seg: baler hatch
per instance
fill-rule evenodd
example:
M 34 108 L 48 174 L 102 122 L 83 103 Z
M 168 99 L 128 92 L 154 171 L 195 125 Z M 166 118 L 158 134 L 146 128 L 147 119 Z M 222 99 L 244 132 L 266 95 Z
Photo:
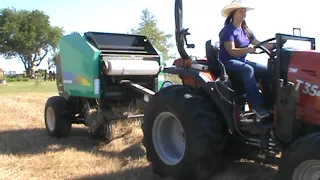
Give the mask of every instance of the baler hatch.
M 140 35 L 122 34 L 113 33 L 91 32 L 88 32 L 84 33 L 84 38 L 91 44 L 100 50 L 102 54 L 129 54 L 154 55 L 158 55 L 158 54 L 151 44 L 149 40 L 144 36 Z

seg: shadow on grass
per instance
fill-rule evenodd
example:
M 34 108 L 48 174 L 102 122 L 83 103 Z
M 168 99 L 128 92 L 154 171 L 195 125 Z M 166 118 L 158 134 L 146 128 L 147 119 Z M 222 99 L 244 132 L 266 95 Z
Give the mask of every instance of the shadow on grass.
M 275 175 L 276 173 L 274 169 L 263 167 L 258 164 L 243 162 L 245 163 L 236 163 L 232 165 L 227 169 L 211 178 L 211 180 L 275 180 Z M 134 168 L 112 173 L 89 175 L 77 178 L 73 178 L 72 180 L 138 180 L 142 179 L 151 180 L 160 180 L 161 178 L 153 173 L 152 169 L 149 165 L 148 167 Z M 164 180 L 173 180 L 170 178 L 165 178 Z
M 128 169 L 118 172 L 111 173 L 99 174 L 85 176 L 78 178 L 74 178 L 71 180 L 144 180 L 142 179 L 149 180 L 170 180 L 168 179 L 162 179 L 158 176 L 154 174 L 151 167 L 150 166 L 148 167 L 142 167 L 138 168 Z
M 103 142 L 99 141 L 95 141 L 88 138 L 87 133 L 87 129 L 83 128 L 73 128 L 71 134 L 70 138 L 64 138 L 58 139 L 49 137 L 45 129 L 39 128 L 34 129 L 27 129 L 4 131 L 0 131 L 0 154 L 26 155 L 31 154 L 31 155 L 36 154 L 44 153 L 49 151 L 53 152 L 62 151 L 66 149 L 74 148 L 78 150 L 106 156 L 111 157 L 118 157 L 120 156 L 125 157 L 138 158 L 143 157 L 145 153 L 141 146 L 140 142 L 136 143 L 125 149 L 119 152 L 115 151 L 100 150 L 96 147 L 99 145 L 103 145 Z M 130 133 L 130 131 L 123 133 L 122 137 Z
M 230 180 L 274 180 L 276 179 L 277 171 L 271 167 L 267 167 L 257 163 L 247 162 L 235 162 L 235 163 L 231 165 L 224 171 L 214 176 L 211 180 L 223 180 L 221 179 Z

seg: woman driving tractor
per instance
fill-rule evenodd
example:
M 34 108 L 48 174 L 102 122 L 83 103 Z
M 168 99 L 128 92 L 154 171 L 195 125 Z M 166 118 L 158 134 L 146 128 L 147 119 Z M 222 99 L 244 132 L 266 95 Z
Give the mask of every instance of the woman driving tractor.
M 221 61 L 225 66 L 227 72 L 237 73 L 242 75 L 243 80 L 247 98 L 248 102 L 252 105 L 252 111 L 256 113 L 260 118 L 263 118 L 269 116 L 269 112 L 263 105 L 264 103 L 259 91 L 259 87 L 257 85 L 256 77 L 262 80 L 262 86 L 264 90 L 264 95 L 265 97 L 270 97 L 271 91 L 269 84 L 270 76 L 266 66 L 264 65 L 246 60 L 246 55 L 249 53 L 256 53 L 256 47 L 249 47 L 250 44 L 257 45 L 261 42 L 256 39 L 256 38 L 252 31 L 248 27 L 245 20 L 246 15 L 246 11 L 252 10 L 255 8 L 246 7 L 242 5 L 238 0 L 234 0 L 231 4 L 223 8 L 222 12 L 222 16 L 226 18 L 224 26 L 219 35 L 220 39 L 220 48 L 219 57 Z M 268 49 L 273 48 L 273 44 L 263 44 Z M 265 103 L 271 105 L 271 99 L 270 102 Z M 265 101 L 269 99 L 265 98 Z

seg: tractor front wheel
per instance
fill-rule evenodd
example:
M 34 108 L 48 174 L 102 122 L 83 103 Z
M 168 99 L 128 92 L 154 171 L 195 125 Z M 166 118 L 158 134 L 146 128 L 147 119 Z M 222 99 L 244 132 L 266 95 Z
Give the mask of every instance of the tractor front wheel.
M 48 99 L 45 106 L 44 119 L 45 117 L 45 124 L 48 134 L 53 137 L 57 137 L 59 138 L 63 137 L 67 137 L 70 135 L 72 123 L 71 120 L 72 116 L 71 116 L 69 111 L 68 110 L 68 104 L 67 100 L 62 97 L 58 96 L 53 96 Z
M 209 178 L 222 167 L 222 153 L 226 140 L 226 133 L 223 127 L 222 118 L 215 112 L 215 108 L 210 100 L 202 95 L 194 89 L 190 87 L 181 85 L 174 85 L 162 89 L 156 94 L 146 108 L 142 128 L 144 135 L 143 143 L 147 152 L 147 158 L 152 164 L 154 172 L 162 177 L 171 177 L 175 179 L 205 179 Z
M 279 166 L 279 179 L 284 180 L 319 180 L 320 178 L 320 133 L 311 134 L 306 136 L 299 139 L 290 146 L 284 153 Z

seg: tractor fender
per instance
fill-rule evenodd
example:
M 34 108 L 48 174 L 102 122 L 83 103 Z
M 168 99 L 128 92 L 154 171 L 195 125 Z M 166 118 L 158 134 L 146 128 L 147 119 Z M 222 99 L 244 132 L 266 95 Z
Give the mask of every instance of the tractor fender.
M 219 109 L 225 119 L 229 129 L 232 132 L 236 130 L 236 128 L 233 113 L 230 113 L 234 111 L 232 104 L 228 103 L 224 98 L 223 99 L 220 93 L 223 93 L 224 97 L 229 97 L 227 100 L 232 101 L 232 97 L 231 96 L 232 92 L 227 88 L 223 88 L 226 86 L 221 86 L 222 82 L 218 81 L 215 81 L 204 75 L 202 71 L 197 70 L 193 69 L 189 69 L 177 67 L 172 67 L 168 68 L 164 68 L 163 71 L 165 73 L 174 74 L 180 76 L 188 76 L 194 78 L 205 91 L 212 100 L 213 102 Z M 219 89 L 216 88 L 219 87 Z

